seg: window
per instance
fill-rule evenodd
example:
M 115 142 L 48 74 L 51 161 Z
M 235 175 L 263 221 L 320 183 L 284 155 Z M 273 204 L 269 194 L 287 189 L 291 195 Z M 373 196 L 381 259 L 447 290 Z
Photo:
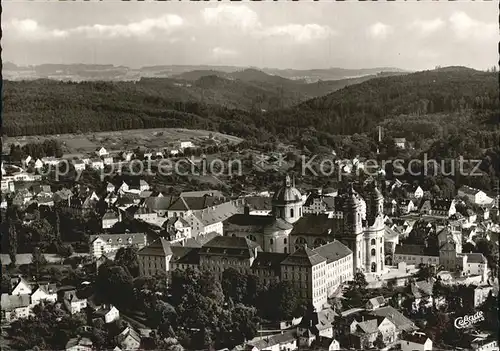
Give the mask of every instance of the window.
M 290 209 L 290 217 L 292 217 L 293 219 L 294 215 L 294 209 L 292 209 L 294 208 Z
M 380 243 L 383 243 L 383 239 L 381 237 L 380 239 Z
M 273 239 L 270 239 L 270 244 L 273 245 Z
M 375 256 L 376 254 L 376 253 L 375 249 L 371 249 L 371 256 Z
M 287 244 L 287 238 L 284 238 L 284 244 Z
M 376 243 L 375 239 L 371 239 L 371 245 L 375 245 Z

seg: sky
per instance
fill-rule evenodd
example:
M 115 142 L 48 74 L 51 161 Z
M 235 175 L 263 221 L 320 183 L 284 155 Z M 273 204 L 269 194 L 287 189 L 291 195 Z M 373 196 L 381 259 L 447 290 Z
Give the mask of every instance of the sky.
M 498 5 L 496 1 L 466 2 L 326 2 L 263 2 L 259 3 L 199 2 L 117 2 L 113 1 L 91 2 L 18 2 L 3 0 L 2 5 L 2 59 L 21 65 L 33 65 L 45 63 L 75 63 L 123 65 L 135 68 L 143 66 L 180 64 L 193 65 L 225 65 L 303 69 L 337 67 L 349 68 L 396 67 L 411 70 L 431 69 L 437 66 L 461 65 L 484 70 L 498 64 L 498 43 L 500 39 L 498 21 Z

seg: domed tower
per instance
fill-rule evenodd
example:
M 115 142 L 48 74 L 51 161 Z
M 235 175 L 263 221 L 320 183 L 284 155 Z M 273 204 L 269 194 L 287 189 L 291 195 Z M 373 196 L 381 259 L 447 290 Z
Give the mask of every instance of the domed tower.
M 289 176 L 290 175 L 286 175 L 283 185 L 279 190 L 275 192 L 272 201 L 272 210 L 273 214 L 276 218 L 280 218 L 284 220 L 289 223 L 295 223 L 298 219 L 302 217 L 302 211 L 303 201 L 301 193 L 295 188 Z
M 375 273 L 382 273 L 384 270 L 384 259 L 385 255 L 384 250 L 384 240 L 385 226 L 383 218 L 383 208 L 384 198 L 374 182 L 367 187 L 366 198 L 366 226 L 364 236 L 364 240 L 366 256 L 365 261 L 365 268 L 366 272 Z
M 365 257 L 364 253 L 363 236 L 363 209 L 362 202 L 358 194 L 354 190 L 351 183 L 345 195 L 344 194 L 343 213 L 343 229 L 340 241 L 350 248 L 353 253 L 353 273 L 355 274 L 357 270 L 364 270 L 365 265 L 363 259 Z

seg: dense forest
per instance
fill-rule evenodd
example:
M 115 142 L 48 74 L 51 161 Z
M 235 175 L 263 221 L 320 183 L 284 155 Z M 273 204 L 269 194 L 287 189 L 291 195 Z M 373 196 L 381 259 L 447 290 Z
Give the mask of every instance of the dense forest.
M 43 80 L 4 83 L 3 116 L 3 131 L 9 136 L 168 127 L 181 127 L 214 130 L 260 141 L 275 139 L 295 141 L 307 134 L 313 135 L 323 145 L 334 145 L 334 136 L 361 133 L 371 136 L 376 132 L 376 126 L 381 125 L 389 136 L 400 136 L 416 142 L 442 140 L 468 129 L 486 148 L 498 140 L 499 102 L 497 73 L 477 71 L 461 67 L 449 67 L 405 75 L 375 78 L 362 83 L 348 86 L 325 96 L 319 97 L 288 108 L 278 108 L 289 104 L 295 94 L 292 89 L 281 89 L 277 96 L 260 94 L 258 90 L 270 85 L 269 92 L 277 87 L 269 82 L 250 82 L 239 80 L 229 80 L 215 76 L 204 76 L 186 86 L 169 79 L 144 79 L 138 82 L 66 82 Z M 262 102 L 274 100 L 276 109 L 261 111 Z

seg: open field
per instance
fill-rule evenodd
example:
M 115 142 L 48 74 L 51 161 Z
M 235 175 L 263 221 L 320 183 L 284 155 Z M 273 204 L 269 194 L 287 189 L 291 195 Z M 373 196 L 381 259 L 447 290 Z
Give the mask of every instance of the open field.
M 65 153 L 71 154 L 92 152 L 98 147 L 103 146 L 110 151 L 120 151 L 128 149 L 133 149 L 139 146 L 150 148 L 156 148 L 167 147 L 168 145 L 177 141 L 193 141 L 196 145 L 196 142 L 207 138 L 211 133 L 215 139 L 232 143 L 238 143 L 243 140 L 237 137 L 225 134 L 203 130 L 176 128 L 158 128 L 156 129 L 144 129 L 78 134 L 67 134 L 49 135 L 9 137 L 4 140 L 3 150 L 8 150 L 10 144 L 15 143 L 19 143 L 22 145 L 32 142 L 42 142 L 47 139 L 56 139 L 62 142 L 65 148 Z

